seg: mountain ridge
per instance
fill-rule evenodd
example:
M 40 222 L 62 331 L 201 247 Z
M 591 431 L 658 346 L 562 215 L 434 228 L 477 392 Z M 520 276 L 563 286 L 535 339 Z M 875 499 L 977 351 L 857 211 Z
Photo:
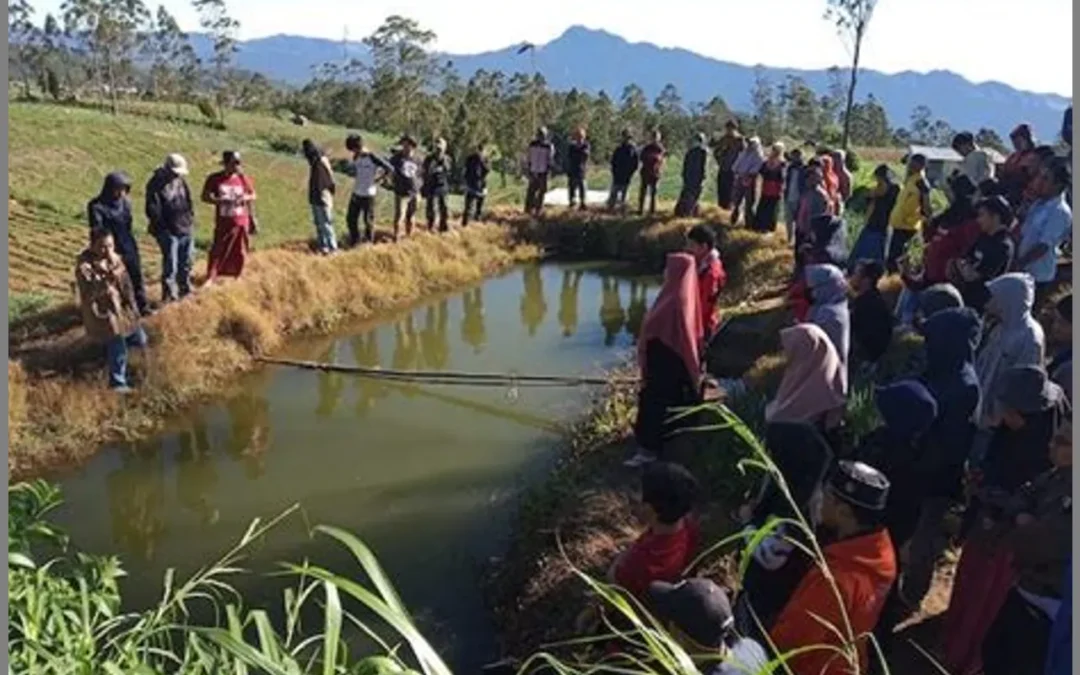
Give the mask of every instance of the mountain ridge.
M 538 70 L 555 90 L 576 88 L 596 94 L 601 89 L 617 100 L 626 84 L 637 83 L 651 100 L 668 82 L 675 85 L 686 104 L 704 102 L 719 94 L 734 110 L 750 110 L 750 92 L 759 70 L 776 85 L 789 76 L 801 77 L 819 95 L 829 88 L 829 70 L 746 65 L 705 56 L 681 47 L 664 47 L 645 41 L 631 42 L 606 30 L 574 25 L 547 43 L 535 45 L 534 57 L 516 54 L 521 43 L 473 54 L 439 53 L 441 59 L 451 61 L 459 74 L 466 79 L 480 69 L 531 73 L 533 57 Z M 892 127 L 908 126 L 912 109 L 923 104 L 956 129 L 994 128 L 1004 139 L 1017 123 L 1028 122 L 1042 139 L 1055 139 L 1065 110 L 1072 99 L 1057 94 L 1025 91 L 999 81 L 973 82 L 945 68 L 922 72 L 907 70 L 891 74 L 869 69 L 860 69 L 857 101 L 872 94 L 886 110 Z M 284 34 L 279 34 L 240 42 L 236 65 L 291 85 L 301 85 L 310 79 L 314 66 L 348 58 L 369 62 L 368 48 L 360 42 L 347 42 Z M 197 52 L 204 57 L 210 50 L 206 35 L 192 35 Z M 849 68 L 841 66 L 839 70 L 846 78 Z

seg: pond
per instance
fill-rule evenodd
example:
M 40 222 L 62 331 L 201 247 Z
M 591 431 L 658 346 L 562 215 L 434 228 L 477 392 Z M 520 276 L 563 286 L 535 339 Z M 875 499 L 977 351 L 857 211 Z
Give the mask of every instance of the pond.
M 86 466 L 60 478 L 66 501 L 58 518 L 83 550 L 120 555 L 129 574 L 121 589 L 130 608 L 147 607 L 160 597 L 162 579 L 169 566 L 184 576 L 213 561 L 236 542 L 253 518 L 271 518 L 297 502 L 303 515 L 284 522 L 260 544 L 250 565 L 263 572 L 276 562 L 309 560 L 357 578 L 363 573 L 345 550 L 326 538 L 310 539 L 307 527 L 324 523 L 352 531 L 372 548 L 424 630 L 458 672 L 475 672 L 495 655 L 494 628 L 483 602 L 481 568 L 505 550 L 518 494 L 548 471 L 561 440 L 553 425 L 580 417 L 591 393 L 584 389 L 480 387 L 396 383 L 350 375 L 270 366 L 238 383 L 238 394 L 175 419 L 162 434 L 147 441 L 107 448 Z M 280 356 L 406 370 L 595 375 L 627 358 L 655 288 L 651 279 L 627 277 L 600 265 L 536 265 L 520 268 L 470 289 L 332 337 L 299 341 Z M 279 607 L 282 582 L 251 575 L 238 584 L 249 606 Z

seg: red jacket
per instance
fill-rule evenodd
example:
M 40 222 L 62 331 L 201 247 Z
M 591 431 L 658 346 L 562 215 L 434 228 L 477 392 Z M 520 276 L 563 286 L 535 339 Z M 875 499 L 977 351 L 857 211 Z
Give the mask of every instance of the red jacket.
M 843 655 L 829 648 L 843 647 L 844 642 L 826 626 L 815 619 L 814 615 L 835 627 L 844 636 L 866 636 L 875 628 L 885 601 L 897 574 L 897 564 L 893 544 L 886 530 L 881 530 L 831 544 L 823 550 L 826 563 L 834 578 L 837 591 L 850 622 L 850 634 L 845 624 L 835 592 L 817 566 L 813 567 L 801 581 L 770 631 L 770 636 L 780 655 L 798 649 L 822 644 L 823 648 L 810 650 L 790 659 L 787 664 L 794 675 L 846 675 L 855 670 Z M 868 663 L 868 637 L 857 639 L 856 647 L 860 666 L 857 672 L 866 672 Z
M 941 283 L 947 281 L 947 266 L 949 261 L 965 256 L 980 234 L 980 229 L 977 220 L 971 220 L 959 226 L 946 230 L 940 230 L 927 246 L 924 255 L 924 279 L 930 283 Z
M 717 305 L 719 296 L 727 281 L 726 273 L 718 252 L 714 248 L 705 260 L 698 264 L 698 280 L 702 325 L 705 331 L 705 337 L 709 339 L 718 327 L 720 317 Z
M 699 531 L 696 519 L 691 516 L 684 520 L 684 525 L 672 534 L 657 534 L 650 530 L 642 534 L 634 543 L 620 562 L 614 573 L 615 582 L 640 599 L 644 598 L 649 585 L 654 581 L 674 582 L 681 578 L 683 572 L 692 560 L 698 543 Z

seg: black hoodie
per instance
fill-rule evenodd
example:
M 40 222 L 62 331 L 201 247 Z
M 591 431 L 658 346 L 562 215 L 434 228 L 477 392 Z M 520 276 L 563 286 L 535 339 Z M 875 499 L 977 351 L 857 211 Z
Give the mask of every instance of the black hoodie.
M 117 250 L 123 257 L 137 250 L 132 226 L 133 222 L 130 201 L 126 196 L 115 200 L 111 192 L 120 187 L 130 187 L 131 181 L 123 172 L 113 172 L 106 176 L 100 194 L 89 202 L 87 207 L 89 223 L 91 230 L 103 229 L 109 231 L 113 236 Z

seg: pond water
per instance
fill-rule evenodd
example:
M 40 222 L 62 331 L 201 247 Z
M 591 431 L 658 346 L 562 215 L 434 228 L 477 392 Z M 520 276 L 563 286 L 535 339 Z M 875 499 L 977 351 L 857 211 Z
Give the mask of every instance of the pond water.
M 515 397 L 507 388 L 400 384 L 348 375 L 272 366 L 244 380 L 230 399 L 191 411 L 149 441 L 108 448 L 83 468 L 60 478 L 66 501 L 58 517 L 83 550 L 120 555 L 129 574 L 122 584 L 126 602 L 135 609 L 157 601 L 167 567 L 184 576 L 213 561 L 237 541 L 253 518 L 271 518 L 297 502 L 303 514 L 285 521 L 258 546 L 250 566 L 264 572 L 278 562 L 308 559 L 359 579 L 362 574 L 348 552 L 327 538 L 310 539 L 307 526 L 324 523 L 348 529 L 370 545 L 424 630 L 458 672 L 474 672 L 495 655 L 494 631 L 481 594 L 481 567 L 505 548 L 517 494 L 547 471 L 561 439 L 551 425 L 580 417 L 591 392 L 582 389 L 522 388 Z M 651 280 L 622 276 L 606 267 L 538 265 L 520 268 L 475 287 L 337 336 L 294 343 L 283 356 L 397 369 L 544 374 L 596 374 L 626 358 L 654 290 Z M 282 582 L 248 576 L 239 585 L 249 606 L 279 607 Z

